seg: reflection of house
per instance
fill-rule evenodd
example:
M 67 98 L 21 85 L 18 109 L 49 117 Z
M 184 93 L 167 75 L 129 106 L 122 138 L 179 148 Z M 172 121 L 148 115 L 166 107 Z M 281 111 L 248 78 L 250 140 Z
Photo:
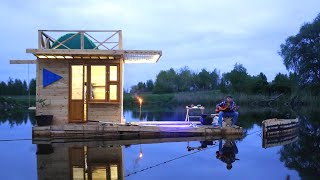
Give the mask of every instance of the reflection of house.
M 45 151 L 46 153 L 41 152 L 42 151 L 38 144 L 37 162 L 38 170 L 38 179 L 100 179 L 98 180 L 106 179 L 110 180 L 123 179 L 123 154 L 122 147 L 109 147 L 105 148 L 101 147 L 69 147 L 59 146 L 55 148 L 49 153 Z
M 73 122 L 87 122 L 87 120 L 96 120 L 112 122 L 123 122 L 123 85 L 124 63 L 154 63 L 158 61 L 161 55 L 161 51 L 141 50 L 123 50 L 122 43 L 122 30 L 110 31 L 86 31 L 82 30 L 72 31 L 64 31 L 56 30 L 52 31 L 44 30 L 39 30 L 38 35 L 38 49 L 27 49 L 27 53 L 35 55 L 37 59 L 33 61 L 19 60 L 12 60 L 11 64 L 36 64 L 36 72 L 37 89 L 36 99 L 45 103 L 37 103 L 36 112 L 37 115 L 44 114 L 53 115 L 53 124 L 65 124 Z

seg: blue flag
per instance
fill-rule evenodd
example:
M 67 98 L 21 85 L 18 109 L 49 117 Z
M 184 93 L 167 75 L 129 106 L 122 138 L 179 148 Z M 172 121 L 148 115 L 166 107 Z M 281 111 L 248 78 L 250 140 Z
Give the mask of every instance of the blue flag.
M 54 73 L 44 68 L 43 71 L 43 87 L 45 87 L 61 79 L 62 78 L 61 76 Z

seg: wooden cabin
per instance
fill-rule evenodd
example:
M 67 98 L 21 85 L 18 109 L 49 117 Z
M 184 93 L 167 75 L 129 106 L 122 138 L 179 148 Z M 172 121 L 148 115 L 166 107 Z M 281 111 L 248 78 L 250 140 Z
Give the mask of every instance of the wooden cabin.
M 156 63 L 161 56 L 162 52 L 153 50 L 124 50 L 122 42 L 122 30 L 101 30 L 97 31 L 87 30 L 38 30 L 38 49 L 27 49 L 26 52 L 34 55 L 37 59 L 32 61 L 20 60 L 11 60 L 11 64 L 36 64 L 36 81 L 37 85 L 36 92 L 36 115 L 53 115 L 53 124 L 82 123 L 91 120 L 120 123 L 124 122 L 123 115 L 123 95 L 124 63 Z

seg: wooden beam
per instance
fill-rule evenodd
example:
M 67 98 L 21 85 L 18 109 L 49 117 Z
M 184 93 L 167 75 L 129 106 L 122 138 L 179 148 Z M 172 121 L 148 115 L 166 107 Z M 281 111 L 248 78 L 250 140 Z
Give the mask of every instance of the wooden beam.
M 36 64 L 36 60 L 10 60 L 10 64 Z
M 145 54 L 162 55 L 162 51 L 156 50 L 107 50 L 87 49 L 42 49 L 26 49 L 26 53 L 30 53 L 36 55 L 85 55 L 114 55 L 133 54 Z
M 72 29 L 74 30 L 40 30 L 38 31 L 47 32 L 78 32 L 82 31 L 87 32 L 117 32 L 122 30 L 76 30 Z
M 120 30 L 119 33 L 119 49 L 122 50 L 123 50 L 122 36 L 122 30 Z

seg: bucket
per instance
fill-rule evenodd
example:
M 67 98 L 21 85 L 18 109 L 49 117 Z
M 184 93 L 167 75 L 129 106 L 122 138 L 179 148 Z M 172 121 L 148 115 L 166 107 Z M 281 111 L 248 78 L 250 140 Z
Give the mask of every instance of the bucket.
M 213 125 L 215 126 L 219 126 L 218 120 L 219 122 L 219 117 L 217 116 L 216 115 L 213 119 Z

